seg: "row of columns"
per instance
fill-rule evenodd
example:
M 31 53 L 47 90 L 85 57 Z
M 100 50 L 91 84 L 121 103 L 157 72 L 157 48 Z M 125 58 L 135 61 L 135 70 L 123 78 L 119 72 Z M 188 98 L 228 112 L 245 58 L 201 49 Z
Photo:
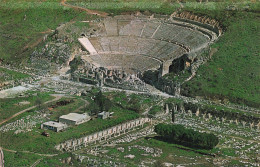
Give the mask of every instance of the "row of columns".
M 251 129 L 256 128 L 258 130 L 260 130 L 260 122 L 256 123 L 258 122 L 251 122 L 241 121 L 238 119 L 233 120 L 233 119 L 228 120 L 226 117 L 218 117 L 214 116 L 210 113 L 201 113 L 199 109 L 197 109 L 197 110 L 194 114 L 191 110 L 187 110 L 187 112 L 188 116 L 192 117 L 194 115 L 198 117 L 202 117 L 204 121 L 205 120 L 207 121 L 213 119 L 214 119 L 218 121 L 221 121 L 223 123 L 227 122 L 230 123 L 236 123 L 234 124 L 239 125 L 241 123 L 244 128 L 248 125 Z M 184 113 L 185 111 L 185 109 L 183 109 L 179 112 Z M 176 105 L 176 109 L 174 106 L 174 110 L 176 111 L 177 107 Z
M 87 145 L 87 144 L 103 140 L 107 140 L 107 139 L 115 136 L 118 135 L 118 136 L 125 133 L 125 132 L 130 130 L 136 127 L 145 125 L 143 124 L 151 121 L 151 119 L 149 118 L 140 118 L 129 122 L 118 125 L 115 126 L 105 130 L 101 131 L 95 133 L 78 139 L 70 140 L 60 144 L 59 144 L 54 147 L 58 150 L 63 150 L 67 151 L 72 150 L 76 150 L 79 146 L 83 146 L 86 147 Z

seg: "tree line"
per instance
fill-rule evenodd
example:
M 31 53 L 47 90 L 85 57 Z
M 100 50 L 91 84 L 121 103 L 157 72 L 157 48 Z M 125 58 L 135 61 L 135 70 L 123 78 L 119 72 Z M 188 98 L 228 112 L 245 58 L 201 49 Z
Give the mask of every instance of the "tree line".
M 100 112 L 107 111 L 109 111 L 111 107 L 115 106 L 114 105 L 110 100 L 103 95 L 102 91 L 100 91 L 95 95 L 94 99 L 94 103 L 93 101 L 88 107 L 90 109 L 91 113 L 91 115 L 96 115 Z
M 211 149 L 215 147 L 219 142 L 219 141 L 218 137 L 213 134 L 203 133 L 195 131 L 191 129 L 188 129 L 181 125 L 177 125 L 163 124 L 161 123 L 155 126 L 155 132 L 163 138 L 161 139 L 164 139 L 171 142 L 188 146 L 199 148 L 207 149 Z

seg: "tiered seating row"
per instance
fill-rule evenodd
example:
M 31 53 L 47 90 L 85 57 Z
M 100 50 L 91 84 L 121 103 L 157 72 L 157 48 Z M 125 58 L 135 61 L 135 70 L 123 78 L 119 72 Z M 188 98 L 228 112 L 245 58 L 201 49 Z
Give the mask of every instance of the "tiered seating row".
M 106 53 L 119 53 L 132 54 L 148 55 L 155 58 L 160 59 L 165 57 L 180 47 L 178 45 L 164 41 L 153 39 L 140 38 L 132 37 L 121 36 L 115 37 L 117 36 L 113 37 L 105 37 L 90 39 L 90 40 L 95 48 L 99 48 L 97 50 L 99 54 Z
M 146 22 L 139 20 L 132 20 L 130 23 L 124 26 L 119 29 L 119 36 L 140 36 L 144 26 Z
M 147 22 L 144 27 L 143 31 L 141 35 L 141 37 L 146 38 L 150 38 L 156 30 L 159 25 L 160 27 L 161 23 L 157 22 Z
M 133 36 L 145 38 L 153 38 L 158 40 L 162 40 L 178 42 L 178 43 L 183 44 L 191 48 L 192 49 L 194 49 L 200 46 L 201 44 L 209 42 L 210 39 L 206 36 L 201 33 L 201 32 L 194 30 L 179 25 L 168 23 L 158 21 L 160 20 L 152 21 L 148 20 L 148 17 L 147 19 L 141 18 L 143 19 L 139 19 L 129 16 L 131 17 L 120 17 L 112 19 L 105 19 L 104 23 L 106 28 L 107 36 Z M 121 50 L 125 50 L 123 47 Z M 114 49 L 111 50 L 114 51 Z M 141 53 L 143 53 L 142 50 Z
M 143 71 L 148 69 L 151 65 L 154 67 L 158 67 L 160 66 L 160 62 L 147 56 L 139 55 L 130 55 L 112 54 L 102 54 L 100 55 L 91 55 L 90 57 L 94 62 L 98 62 L 99 65 L 103 67 L 110 68 L 132 69 L 143 72 Z

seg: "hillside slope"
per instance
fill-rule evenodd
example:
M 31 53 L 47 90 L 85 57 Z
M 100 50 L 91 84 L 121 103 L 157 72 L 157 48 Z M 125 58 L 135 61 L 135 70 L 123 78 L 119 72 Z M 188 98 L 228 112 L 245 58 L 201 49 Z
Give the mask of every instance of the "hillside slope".
M 43 39 L 45 35 L 49 33 L 56 28 L 59 24 L 78 19 L 83 20 L 87 18 L 86 12 L 79 11 L 69 8 L 61 6 L 59 0 L 47 0 L 43 2 L 42 0 L 26 1 L 28 0 L 0 0 L 0 59 L 4 60 L 4 62 L 13 63 L 19 63 L 26 60 L 34 47 L 38 45 Z
M 198 70 L 196 77 L 182 86 L 183 89 L 182 94 L 190 96 L 202 96 L 215 99 L 220 99 L 222 100 L 227 99 L 232 102 L 240 104 L 244 104 L 255 107 L 260 107 L 260 58 L 259 53 L 260 49 L 259 30 L 260 26 L 259 19 L 260 14 L 247 12 L 235 12 L 233 16 L 227 18 L 228 25 L 225 34 L 211 47 L 217 48 L 218 52 L 214 54 L 212 59 Z

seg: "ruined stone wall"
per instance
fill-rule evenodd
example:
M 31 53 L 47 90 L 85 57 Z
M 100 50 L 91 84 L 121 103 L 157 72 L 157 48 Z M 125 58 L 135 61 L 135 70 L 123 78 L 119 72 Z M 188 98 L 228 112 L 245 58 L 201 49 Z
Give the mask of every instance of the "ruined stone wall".
M 17 72 L 29 75 L 32 75 L 18 80 L 14 78 L 12 78 L 10 79 L 11 76 L 4 74 L 6 73 L 1 73 L 0 76 L 4 78 L 4 81 L 0 83 L 0 91 L 3 90 L 11 88 L 17 86 L 22 85 L 22 86 L 26 84 L 30 84 L 34 81 L 40 79 L 40 76 L 39 76 L 32 71 L 32 69 L 26 67 L 20 68 L 13 67 L 8 65 L 0 65 L 0 68 L 8 69 L 8 70 Z
M 175 19 L 181 21 L 186 22 L 203 27 L 210 30 L 214 32 L 219 36 L 222 34 L 222 29 L 219 22 L 217 20 L 209 18 L 210 17 L 204 16 L 198 16 L 191 14 L 193 13 L 187 12 L 181 12 L 183 13 L 174 12 L 171 16 L 172 19 Z
M 158 79 L 155 84 L 156 88 L 162 91 L 172 95 L 180 95 L 181 89 L 181 85 L 185 82 L 189 80 L 196 75 L 196 73 L 200 66 L 207 62 L 210 58 L 210 51 L 209 47 L 206 47 L 196 52 L 194 52 L 185 54 L 182 56 L 176 59 L 172 60 L 172 62 L 168 63 L 167 64 L 168 71 L 166 73 L 162 65 L 161 68 L 158 70 L 159 74 Z M 190 72 L 190 76 L 186 78 L 182 81 L 176 80 L 178 81 L 174 81 L 161 76 L 165 75 L 168 73 L 173 73 L 182 75 L 179 73 L 183 71 L 186 70 Z
M 85 147 L 89 144 L 99 142 L 97 141 L 107 140 L 107 139 L 115 136 L 118 135 L 126 133 L 126 131 L 129 131 L 135 128 L 142 126 L 146 123 L 151 121 L 151 119 L 149 118 L 141 118 L 134 120 L 121 124 L 117 125 L 107 129 L 91 134 L 87 136 L 76 139 L 69 140 L 63 143 L 61 143 L 55 146 L 55 147 L 57 150 L 66 151 L 74 151 L 83 147 Z
M 4 167 L 4 156 L 1 146 L 0 149 L 0 167 Z
M 80 69 L 73 74 L 72 80 L 89 84 L 97 85 L 101 87 L 106 86 L 124 89 L 127 90 L 148 91 L 147 87 L 146 89 L 146 84 L 140 78 L 139 80 L 140 74 L 129 74 L 122 70 L 114 69 L 109 69 L 102 67 L 95 67 L 90 65 L 86 65 Z

